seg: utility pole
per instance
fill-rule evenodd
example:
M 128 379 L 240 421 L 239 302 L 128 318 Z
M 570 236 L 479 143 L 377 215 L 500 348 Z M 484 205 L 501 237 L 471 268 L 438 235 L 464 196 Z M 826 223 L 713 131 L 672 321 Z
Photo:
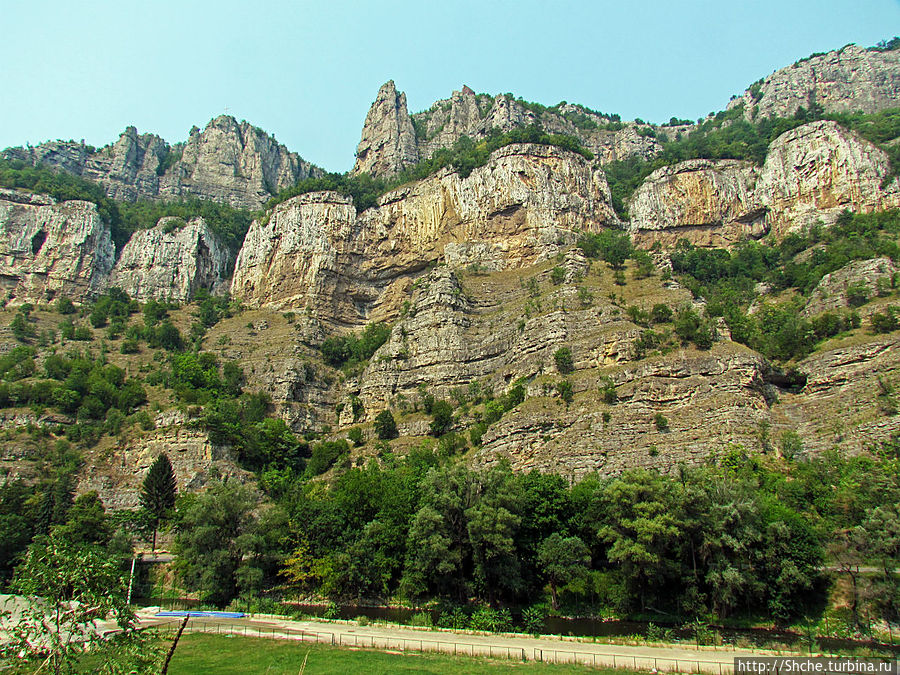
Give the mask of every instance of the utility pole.
M 131 600 L 133 584 L 134 575 L 135 567 L 137 556 L 134 556 L 132 559 L 129 581 L 127 596 L 126 604 L 131 604 Z

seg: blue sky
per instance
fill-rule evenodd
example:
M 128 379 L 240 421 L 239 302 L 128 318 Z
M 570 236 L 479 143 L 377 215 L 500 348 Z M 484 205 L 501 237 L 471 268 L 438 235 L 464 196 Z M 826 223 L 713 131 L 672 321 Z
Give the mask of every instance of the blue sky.
M 0 148 L 56 138 L 82 139 L 97 146 L 112 142 L 129 123 L 173 142 L 185 140 L 189 130 L 226 111 L 263 128 L 305 158 L 336 172 L 350 168 L 366 113 L 381 83 L 391 78 L 406 94 L 413 113 L 466 84 L 479 93 L 512 93 L 550 106 L 562 100 L 659 123 L 673 116 L 693 119 L 722 108 L 751 82 L 810 53 L 834 49 L 851 42 L 867 46 L 900 33 L 900 0 L 688 0 L 654 1 L 497 0 L 276 2 L 163 0 L 121 1 L 2 0 L 4 29 L 0 47 L 4 91 L 0 111 Z

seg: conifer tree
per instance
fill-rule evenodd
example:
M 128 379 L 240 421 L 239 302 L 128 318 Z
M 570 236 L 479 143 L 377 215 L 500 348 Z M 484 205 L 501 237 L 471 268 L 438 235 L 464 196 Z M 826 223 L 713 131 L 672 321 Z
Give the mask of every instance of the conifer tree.
M 159 522 L 166 517 L 167 512 L 175 506 L 176 484 L 174 472 L 170 460 L 165 453 L 159 455 L 150 468 L 142 484 L 140 500 L 143 507 L 150 515 L 153 528 L 152 550 L 155 550 L 156 538 Z

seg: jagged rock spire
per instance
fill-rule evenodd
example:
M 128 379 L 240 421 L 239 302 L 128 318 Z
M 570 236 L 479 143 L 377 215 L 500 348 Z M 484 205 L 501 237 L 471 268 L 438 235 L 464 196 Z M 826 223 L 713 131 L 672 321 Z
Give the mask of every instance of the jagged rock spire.
M 368 173 L 372 175 L 386 175 L 395 173 L 415 163 L 419 160 L 414 127 L 408 113 L 405 93 L 398 92 L 393 81 L 389 81 L 380 88 L 377 96 L 368 113 L 357 150 L 354 173 Z

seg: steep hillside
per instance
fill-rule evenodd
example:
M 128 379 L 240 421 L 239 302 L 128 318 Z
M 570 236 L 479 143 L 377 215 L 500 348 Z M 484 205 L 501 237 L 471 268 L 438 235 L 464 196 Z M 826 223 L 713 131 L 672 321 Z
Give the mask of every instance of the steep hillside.
M 183 445 L 205 473 L 214 460 L 233 472 L 316 466 L 312 477 L 346 461 L 427 446 L 482 467 L 507 460 L 515 467 L 579 476 L 704 463 L 727 446 L 767 451 L 786 443 L 793 454 L 839 447 L 855 452 L 893 437 L 897 264 L 897 119 L 894 86 L 896 53 L 846 48 L 783 71 L 823 88 L 858 61 L 877 74 L 848 84 L 875 114 L 777 110 L 745 120 L 739 104 L 701 123 L 654 127 L 564 104 L 548 108 L 505 96 L 486 97 L 465 89 L 412 117 L 392 81 L 383 86 L 366 120 L 354 173 L 322 175 L 258 129 L 222 116 L 178 147 L 129 129 L 116 144 L 96 152 L 71 142 L 8 150 L 0 199 L 0 240 L 6 308 L 10 430 L 44 423 L 52 436 L 69 435 L 93 454 L 81 478 L 117 504 L 134 504 L 139 465 L 157 450 Z M 147 385 L 147 400 L 118 408 L 128 420 L 145 413 L 159 429 L 107 424 L 89 385 L 45 365 L 60 356 L 114 364 Z M 389 415 L 400 437 L 393 441 L 378 430 Z M 54 313 L 59 305 L 79 314 L 76 320 Z M 66 174 L 27 168 L 41 162 Z M 261 449 L 251 437 L 276 439 Z M 339 445 L 353 430 L 354 448 Z

